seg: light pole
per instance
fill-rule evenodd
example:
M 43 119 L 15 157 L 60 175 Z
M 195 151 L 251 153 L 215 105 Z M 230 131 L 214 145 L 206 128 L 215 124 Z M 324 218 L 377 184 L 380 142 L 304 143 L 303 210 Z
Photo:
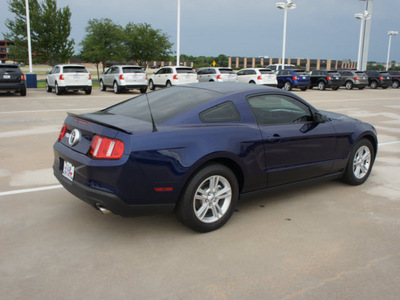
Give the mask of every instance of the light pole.
M 360 36 L 359 45 L 358 55 L 357 68 L 359 71 L 363 70 L 363 64 L 364 50 L 363 52 L 364 46 L 365 24 L 365 22 L 369 17 L 370 19 L 370 13 L 369 15 L 368 11 L 364 11 L 363 13 L 359 13 L 355 14 L 355 18 L 361 20 Z
M 364 20 L 364 33 L 362 39 L 362 58 L 360 68 L 360 70 L 366 70 L 367 66 L 368 59 L 369 45 L 371 28 L 373 1 L 374 0 L 358 0 L 365 2 L 365 6 L 364 11 L 368 12 L 369 16 L 368 18 Z
M 178 4 L 177 11 L 177 66 L 180 66 L 180 0 L 177 0 L 177 6 Z
M 388 50 L 387 58 L 386 71 L 388 71 L 389 67 L 390 52 L 391 48 L 391 42 L 392 36 L 398 35 L 400 33 L 397 31 L 389 31 L 388 33 L 389 37 L 389 41 Z
M 276 5 L 277 8 L 280 9 L 284 10 L 284 22 L 283 37 L 283 41 L 282 60 L 282 69 L 284 69 L 285 58 L 286 42 L 286 36 L 287 16 L 287 11 L 290 9 L 294 9 L 296 8 L 296 4 L 293 3 L 292 0 L 286 0 L 286 2 L 277 2 Z

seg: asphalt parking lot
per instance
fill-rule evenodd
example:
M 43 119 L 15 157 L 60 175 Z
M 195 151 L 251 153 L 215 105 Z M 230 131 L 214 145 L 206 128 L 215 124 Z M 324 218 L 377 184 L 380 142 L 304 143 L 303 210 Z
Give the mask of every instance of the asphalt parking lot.
M 196 233 L 181 225 L 173 215 L 127 218 L 111 215 L 103 215 L 62 189 L 52 174 L 52 145 L 57 138 L 67 111 L 80 113 L 100 109 L 139 94 L 137 91 L 118 95 L 95 88 L 90 96 L 81 93 L 58 96 L 40 89 L 36 90 L 29 89 L 26 97 L 0 94 L 0 225 L 0 299 L 291 299 L 399 299 L 400 289 L 400 89 L 317 91 L 295 92 L 319 109 L 344 113 L 371 123 L 377 128 L 379 141 L 378 156 L 370 178 L 363 186 L 351 187 L 337 180 L 243 197 L 230 221 L 219 230 L 205 234 Z

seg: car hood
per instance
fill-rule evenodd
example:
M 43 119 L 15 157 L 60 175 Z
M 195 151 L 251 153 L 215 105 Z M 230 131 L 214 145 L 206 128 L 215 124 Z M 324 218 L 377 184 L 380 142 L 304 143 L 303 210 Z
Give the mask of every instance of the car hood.
M 350 121 L 359 122 L 360 120 L 353 118 L 343 114 L 327 111 L 320 111 L 321 114 L 327 116 L 328 119 L 332 120 L 345 121 L 349 122 Z

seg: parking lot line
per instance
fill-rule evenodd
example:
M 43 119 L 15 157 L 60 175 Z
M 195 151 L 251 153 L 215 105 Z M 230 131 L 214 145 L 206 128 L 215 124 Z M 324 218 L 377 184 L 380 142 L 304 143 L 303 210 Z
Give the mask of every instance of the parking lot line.
M 50 190 L 53 189 L 62 188 L 62 185 L 54 185 L 52 186 L 46 186 L 34 188 L 17 190 L 2 192 L 0 192 L 0 197 L 3 196 L 18 194 L 35 192 L 40 191 Z

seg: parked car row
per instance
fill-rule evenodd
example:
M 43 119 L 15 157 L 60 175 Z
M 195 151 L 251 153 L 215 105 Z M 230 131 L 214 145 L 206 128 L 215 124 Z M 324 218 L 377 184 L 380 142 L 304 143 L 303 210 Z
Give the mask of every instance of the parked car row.
M 137 89 L 144 94 L 148 89 L 153 90 L 157 87 L 166 87 L 184 84 L 202 82 L 235 82 L 278 87 L 289 91 L 294 88 L 298 88 L 303 91 L 315 88 L 322 90 L 329 88 L 336 91 L 342 86 L 349 90 L 354 88 L 363 89 L 367 86 L 373 89 L 380 87 L 385 89 L 391 86 L 395 88 L 400 88 L 400 71 L 377 71 L 373 70 L 361 71 L 344 69 L 340 70 L 315 70 L 308 72 L 297 68 L 293 65 L 286 65 L 284 70 L 280 65 L 275 64 L 262 68 L 248 68 L 237 71 L 226 67 L 207 67 L 194 70 L 190 67 L 180 66 L 166 66 L 162 67 L 148 78 L 143 67 L 131 65 L 117 65 L 109 67 L 99 80 L 101 92 L 111 88 L 116 93 Z M 92 77 L 84 65 L 55 65 L 46 77 L 46 92 L 54 91 L 58 96 L 68 91 L 83 91 L 89 95 L 92 91 Z M 0 64 L 0 90 L 18 93 L 25 97 L 26 89 L 25 76 L 17 65 L 7 64 Z

